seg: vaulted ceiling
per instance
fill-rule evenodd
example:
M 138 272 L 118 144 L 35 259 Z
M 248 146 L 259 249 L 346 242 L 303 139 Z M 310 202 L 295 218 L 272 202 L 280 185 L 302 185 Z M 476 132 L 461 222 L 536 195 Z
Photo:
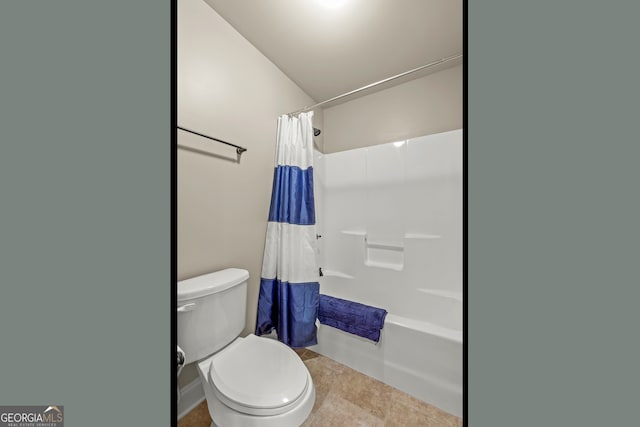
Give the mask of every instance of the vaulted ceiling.
M 318 102 L 437 60 L 461 53 L 463 49 L 462 0 L 205 0 L 208 4 L 310 96 Z M 460 63 L 458 59 L 411 76 L 415 77 Z

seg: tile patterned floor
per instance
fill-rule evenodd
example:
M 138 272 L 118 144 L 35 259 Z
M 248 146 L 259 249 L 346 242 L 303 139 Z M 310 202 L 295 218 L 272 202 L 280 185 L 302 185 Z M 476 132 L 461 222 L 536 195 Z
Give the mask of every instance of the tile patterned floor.
M 310 371 L 316 390 L 316 400 L 311 414 L 302 426 L 307 427 L 338 427 L 365 426 L 410 427 L 414 426 L 437 427 L 462 427 L 462 420 L 435 407 L 412 397 L 407 394 L 308 349 L 298 349 L 296 351 Z M 204 401 L 178 422 L 178 427 L 209 427 L 211 421 L 206 404 Z

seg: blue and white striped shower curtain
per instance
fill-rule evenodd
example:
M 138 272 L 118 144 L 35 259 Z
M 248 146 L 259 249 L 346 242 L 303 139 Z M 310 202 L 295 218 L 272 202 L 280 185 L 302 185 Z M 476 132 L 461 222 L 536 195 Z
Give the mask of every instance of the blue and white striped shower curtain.
M 292 347 L 304 347 L 317 344 L 316 327 L 319 299 L 319 272 L 316 257 L 316 237 L 313 180 L 313 142 L 312 111 L 295 117 L 279 116 L 278 124 L 275 169 L 262 270 L 255 335 L 268 334 L 275 328 L 280 341 Z

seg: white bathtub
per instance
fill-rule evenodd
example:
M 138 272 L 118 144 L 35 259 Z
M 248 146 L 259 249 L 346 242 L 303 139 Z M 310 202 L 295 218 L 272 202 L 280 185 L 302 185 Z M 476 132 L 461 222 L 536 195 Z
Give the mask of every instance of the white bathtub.
M 379 344 L 324 325 L 320 327 L 317 346 L 311 348 L 316 351 L 458 416 L 462 416 L 462 322 L 462 271 L 463 212 L 462 130 L 458 130 L 402 141 L 323 155 L 317 152 L 315 160 L 317 219 L 319 264 L 325 273 L 320 282 L 320 293 L 386 309 L 388 314 Z
M 389 312 L 386 318 L 380 341 L 376 344 L 371 341 L 325 325 L 320 325 L 318 336 L 319 344 L 310 348 L 317 352 L 407 393 L 419 399 L 434 405 L 445 411 L 460 417 L 462 416 L 462 370 L 463 364 L 462 331 L 423 321 L 408 318 Z M 321 277 L 321 293 L 341 298 L 348 298 L 337 292 L 327 293 L 327 288 L 335 288 L 335 284 L 339 285 L 340 279 L 332 276 Z M 461 302 L 450 298 L 453 311 L 461 311 Z

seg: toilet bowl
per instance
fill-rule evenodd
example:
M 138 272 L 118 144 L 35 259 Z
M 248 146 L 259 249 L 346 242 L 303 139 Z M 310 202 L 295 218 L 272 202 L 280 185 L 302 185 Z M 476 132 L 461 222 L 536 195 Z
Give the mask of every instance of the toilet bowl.
M 315 402 L 315 387 L 306 366 L 292 349 L 278 341 L 251 334 L 243 338 L 239 336 L 244 327 L 248 271 L 239 269 L 228 269 L 178 282 L 178 344 L 184 352 L 186 363 L 196 362 L 197 369 L 204 391 L 213 426 L 226 427 L 293 427 L 301 425 L 309 415 Z
M 300 426 L 309 415 L 315 401 L 315 389 L 310 374 L 295 352 L 280 342 L 270 339 L 250 335 L 245 338 L 238 338 L 224 349 L 208 358 L 198 362 L 198 371 L 203 385 L 208 406 L 216 425 L 223 427 L 228 426 L 259 426 L 272 427 Z

